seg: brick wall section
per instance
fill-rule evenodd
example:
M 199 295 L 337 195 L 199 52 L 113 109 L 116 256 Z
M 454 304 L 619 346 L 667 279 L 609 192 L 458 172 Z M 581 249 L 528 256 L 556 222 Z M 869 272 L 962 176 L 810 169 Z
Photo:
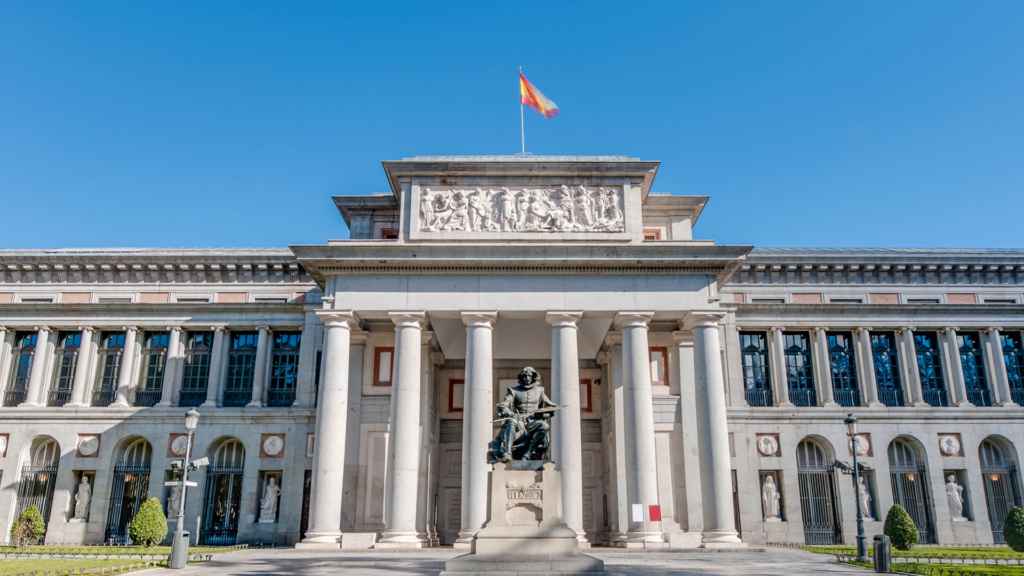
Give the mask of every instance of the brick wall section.
M 796 304 L 822 304 L 822 295 L 819 293 L 805 293 L 801 294 L 795 293 L 792 296 L 792 302 Z
M 216 302 L 221 303 L 245 303 L 247 300 L 247 293 L 217 293 Z
M 165 303 L 169 302 L 169 293 L 141 293 L 139 303 Z
M 976 295 L 971 293 L 966 294 L 964 293 L 954 293 L 950 294 L 946 294 L 947 303 L 952 304 L 973 304 L 977 303 Z
M 740 304 L 744 303 L 744 294 L 740 293 L 735 293 L 737 294 L 733 294 L 733 299 L 734 303 L 736 303 Z
M 0 304 L 9 303 L 13 303 L 13 293 L 0 293 Z
M 895 293 L 873 293 L 869 295 L 869 302 L 872 304 L 899 304 L 899 294 Z
M 91 293 L 79 293 L 62 293 L 60 298 L 61 303 L 89 303 L 91 300 Z

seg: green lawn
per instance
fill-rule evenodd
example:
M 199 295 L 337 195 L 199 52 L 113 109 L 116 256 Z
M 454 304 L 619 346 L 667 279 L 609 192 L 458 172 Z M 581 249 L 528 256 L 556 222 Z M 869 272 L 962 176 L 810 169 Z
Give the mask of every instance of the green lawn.
M 0 576 L 7 576 L 36 571 L 41 572 L 49 572 L 66 571 L 70 569 L 109 567 L 130 564 L 130 560 L 82 559 L 71 560 L 57 559 L 8 559 L 0 563 Z
M 1007 547 L 1003 548 L 974 548 L 921 546 L 913 548 L 909 551 L 892 550 L 894 558 L 904 555 L 923 557 L 934 557 L 967 556 L 968 558 L 982 556 L 995 556 L 1024 559 L 1024 554 L 1018 553 Z M 850 546 L 836 546 L 822 547 L 808 546 L 800 548 L 811 552 L 831 554 L 837 552 L 856 554 L 856 547 Z M 869 543 L 868 552 L 871 553 L 871 547 Z
M 153 555 L 169 555 L 171 550 L 170 546 L 141 547 L 137 546 L 65 546 L 39 545 L 37 546 L 30 546 L 23 552 L 30 554 L 64 554 L 97 555 L 103 556 L 110 555 L 136 555 L 140 554 Z M 189 547 L 189 554 L 212 554 L 230 552 L 238 550 L 233 548 L 211 547 Z M 13 546 L 0 546 L 0 554 L 5 554 L 23 553 L 19 549 Z

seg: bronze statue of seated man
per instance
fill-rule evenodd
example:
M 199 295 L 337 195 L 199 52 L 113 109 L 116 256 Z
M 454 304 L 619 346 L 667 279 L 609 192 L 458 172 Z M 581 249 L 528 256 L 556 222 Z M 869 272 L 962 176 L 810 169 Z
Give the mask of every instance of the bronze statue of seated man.
M 504 398 L 497 406 L 499 417 L 502 427 L 496 439 L 490 443 L 488 462 L 508 462 L 512 460 L 549 460 L 550 430 L 549 420 L 553 412 L 559 408 L 544 393 L 539 373 L 531 367 L 526 367 L 519 373 L 517 386 L 508 389 Z

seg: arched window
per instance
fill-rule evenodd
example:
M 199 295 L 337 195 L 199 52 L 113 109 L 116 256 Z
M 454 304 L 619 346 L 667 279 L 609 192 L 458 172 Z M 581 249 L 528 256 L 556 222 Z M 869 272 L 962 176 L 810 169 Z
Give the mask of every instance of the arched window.
M 35 505 L 42 515 L 44 522 L 48 522 L 50 516 L 52 500 L 58 469 L 60 456 L 60 447 L 54 439 L 47 437 L 34 439 L 28 463 L 23 466 L 18 491 L 18 504 L 15 519 L 30 506 Z
M 924 463 L 918 461 L 916 452 L 906 440 L 896 439 L 889 444 L 888 457 L 894 502 L 904 508 L 912 518 L 919 531 L 919 543 L 934 543 L 934 533 L 926 469 Z
M 838 520 L 836 492 L 833 471 L 824 449 L 816 442 L 807 438 L 797 445 L 798 480 L 800 492 L 801 512 L 806 544 L 834 544 L 842 542 L 841 524 Z
M 244 445 L 236 439 L 232 438 L 221 441 L 212 448 L 213 454 L 207 473 L 204 502 L 203 525 L 200 536 L 200 542 L 209 545 L 234 545 L 237 533 L 242 490 L 245 455 Z
M 1016 467 L 1014 463 L 1004 456 L 1003 450 L 991 439 L 985 439 L 979 447 L 979 458 L 981 463 L 982 481 L 995 543 L 1006 543 L 1003 534 L 1003 526 L 1008 512 L 1015 506 L 1021 506 L 1021 500 L 1019 491 Z
M 113 473 L 105 537 L 105 541 L 120 544 L 129 544 L 128 530 L 131 522 L 148 493 L 152 447 L 146 439 L 137 438 L 122 443 L 116 452 Z

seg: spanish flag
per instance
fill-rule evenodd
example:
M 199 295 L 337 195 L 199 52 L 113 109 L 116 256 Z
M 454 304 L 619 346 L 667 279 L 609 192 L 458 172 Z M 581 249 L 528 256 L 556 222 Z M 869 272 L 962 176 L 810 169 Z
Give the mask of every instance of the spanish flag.
M 534 109 L 547 118 L 553 118 L 553 115 L 560 113 L 556 103 L 547 98 L 534 86 L 525 78 L 520 70 L 521 103 Z

